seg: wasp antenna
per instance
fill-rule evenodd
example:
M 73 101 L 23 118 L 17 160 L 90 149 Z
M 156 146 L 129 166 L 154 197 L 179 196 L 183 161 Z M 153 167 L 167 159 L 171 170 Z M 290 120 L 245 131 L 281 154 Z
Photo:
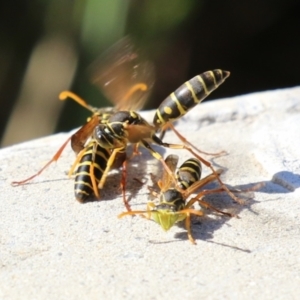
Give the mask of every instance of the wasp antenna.
M 146 91 L 148 90 L 148 86 L 146 84 L 142 83 L 138 83 L 131 87 L 129 91 L 125 94 L 124 99 L 126 99 L 126 100 L 130 98 L 135 92 L 139 90 L 142 91 Z
M 59 99 L 62 101 L 67 100 L 65 99 L 70 98 L 79 104 L 84 107 L 88 110 L 94 113 L 94 109 L 89 105 L 80 97 L 74 93 L 70 91 L 64 91 L 59 94 Z

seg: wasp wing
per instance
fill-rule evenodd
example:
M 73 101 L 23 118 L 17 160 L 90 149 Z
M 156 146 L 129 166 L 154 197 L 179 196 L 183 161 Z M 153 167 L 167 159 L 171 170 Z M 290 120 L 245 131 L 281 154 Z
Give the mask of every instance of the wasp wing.
M 170 175 L 164 168 L 163 171 L 162 178 L 159 182 L 159 185 L 162 192 L 164 192 L 171 188 L 174 184 L 173 178 Z M 168 155 L 165 160 L 165 162 L 166 164 L 173 174 L 174 174 L 178 163 L 179 158 L 178 155 Z
M 142 108 L 147 99 L 154 84 L 154 69 L 153 64 L 143 59 L 129 36 L 126 36 L 111 47 L 91 66 L 90 70 L 92 82 L 101 89 L 104 94 L 114 105 L 117 110 L 138 110 Z
M 144 124 L 126 124 L 125 128 L 128 135 L 128 141 L 131 143 L 138 143 L 142 140 L 150 140 L 154 130 L 154 127 L 150 125 Z
M 98 115 L 94 115 L 90 120 L 72 135 L 71 140 L 71 146 L 74 152 L 77 154 L 84 148 L 87 141 L 91 136 L 95 127 L 95 126 L 99 124 L 100 118 Z

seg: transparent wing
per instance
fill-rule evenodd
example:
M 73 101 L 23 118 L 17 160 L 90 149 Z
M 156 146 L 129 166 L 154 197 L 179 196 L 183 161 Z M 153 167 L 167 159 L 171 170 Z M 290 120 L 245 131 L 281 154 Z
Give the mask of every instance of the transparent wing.
M 162 192 L 168 191 L 167 190 L 171 187 L 174 185 L 173 179 L 165 169 L 164 168 L 162 178 L 158 183 Z M 165 162 L 169 168 L 172 172 L 174 174 L 178 163 L 179 157 L 176 155 L 168 155 L 165 160 Z
M 130 37 L 126 36 L 111 47 L 96 61 L 92 65 L 90 68 L 91 79 L 92 83 L 99 87 L 108 99 L 108 100 L 112 102 L 117 110 L 138 110 L 142 108 L 148 97 L 154 84 L 154 67 L 150 62 L 143 59 Z

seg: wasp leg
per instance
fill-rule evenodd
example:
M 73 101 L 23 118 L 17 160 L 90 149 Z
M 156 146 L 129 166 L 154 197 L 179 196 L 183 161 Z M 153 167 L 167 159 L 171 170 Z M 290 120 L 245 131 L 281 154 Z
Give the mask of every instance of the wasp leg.
M 131 211 L 131 209 L 128 200 L 126 198 L 126 187 L 127 169 L 127 160 L 125 160 L 122 165 L 122 176 L 120 186 L 122 191 L 123 201 L 124 204 L 127 210 L 127 211 Z
M 151 215 L 153 212 L 154 207 L 155 209 L 155 204 L 151 201 L 147 203 L 147 217 L 145 217 L 149 220 L 151 219 Z
M 166 163 L 164 159 L 163 159 L 161 155 L 152 148 L 149 143 L 144 140 L 141 140 L 141 142 L 145 148 L 146 148 L 149 150 L 153 157 L 160 161 L 161 161 L 162 164 L 166 171 L 169 175 L 172 180 L 175 184 L 177 188 L 180 192 L 184 192 L 184 191 L 178 184 L 178 182 L 174 174 L 175 173 L 171 171 L 169 167 Z
M 195 245 L 196 245 L 196 241 L 194 239 L 192 235 L 191 228 L 191 224 L 190 213 L 200 216 L 203 216 L 203 213 L 199 211 L 193 210 L 189 210 L 189 212 L 186 212 L 187 218 L 186 216 L 185 225 L 186 229 L 188 232 L 188 237 L 191 243 Z
M 186 198 L 197 190 L 201 188 L 211 182 L 217 180 L 217 178 L 223 171 L 222 169 L 218 169 L 216 170 L 217 176 L 215 174 L 211 174 L 195 182 L 189 187 L 184 191 L 184 197 Z
M 108 173 L 111 169 L 114 164 L 116 157 L 118 153 L 123 153 L 121 152 L 125 151 L 124 147 L 119 147 L 121 148 L 117 148 L 113 149 L 113 150 L 107 162 L 107 165 L 104 172 L 103 171 L 102 177 L 98 185 L 99 189 L 102 189 L 105 183 L 106 178 L 108 174 Z
M 141 153 L 142 152 L 138 151 L 139 144 L 137 142 L 135 145 L 134 143 L 132 157 L 133 157 L 137 155 L 141 155 Z
M 232 199 L 240 204 L 244 204 L 244 201 L 235 196 L 226 186 L 221 180 L 217 172 L 213 167 L 212 164 L 204 159 L 192 150 L 192 148 L 186 145 L 182 144 L 171 144 L 163 142 L 155 135 L 153 135 L 152 138 L 154 142 L 161 146 L 166 147 L 172 149 L 184 149 L 190 152 L 191 153 L 199 160 L 205 165 L 211 169 L 216 178 L 220 184 L 223 189 L 224 187 L 224 189 Z
M 124 212 L 118 215 L 118 218 L 121 218 L 128 215 L 134 215 L 141 214 L 141 216 L 146 218 L 148 218 L 143 215 L 143 214 L 148 212 L 146 211 L 126 211 L 128 212 Z
M 141 152 L 138 151 L 139 144 L 137 143 L 133 145 L 133 150 L 131 156 L 127 159 L 130 160 L 136 156 L 139 155 L 141 155 Z
M 148 220 L 151 219 L 151 214 L 154 212 L 150 209 L 153 209 L 155 206 L 156 205 L 152 202 L 148 202 L 147 205 L 147 209 L 146 211 L 144 210 L 130 211 L 124 212 L 118 215 L 118 218 L 121 218 L 127 215 L 135 215 L 140 214 L 141 216 L 142 217 L 148 219 Z M 146 216 L 143 214 L 147 214 Z
M 92 158 L 92 160 L 90 168 L 90 176 L 94 193 L 96 197 L 96 198 L 100 199 L 100 196 L 98 188 L 98 183 L 96 181 L 94 169 L 94 165 L 96 161 L 96 157 L 97 145 L 96 143 L 93 143 Z M 99 182 L 99 179 L 98 180 Z
M 191 228 L 191 224 L 190 213 L 186 213 L 185 226 L 188 233 L 187 232 L 188 236 L 188 237 L 191 243 L 195 245 L 196 245 L 196 242 L 192 235 Z
M 202 199 L 203 196 L 209 194 L 225 192 L 223 188 L 217 188 L 219 189 L 205 190 L 200 192 L 197 196 L 193 198 L 188 202 L 186 206 L 189 207 L 191 207 L 194 203 L 198 201 L 200 205 L 205 206 L 203 207 L 208 208 L 221 214 L 230 217 L 239 217 L 233 214 L 229 213 L 228 213 L 218 209 L 212 205 Z
M 201 199 L 204 195 L 209 194 L 223 192 L 225 191 L 223 187 L 221 188 L 201 191 L 197 196 L 193 198 L 187 203 L 186 207 L 190 207 L 197 201 L 201 204 L 206 208 L 210 208 L 210 209 L 222 214 L 228 215 L 230 217 L 236 216 L 235 215 L 228 213 L 222 211 L 216 208 L 205 201 Z M 186 198 L 190 195 L 195 191 L 200 188 L 215 180 L 217 180 L 218 175 L 217 177 L 215 174 L 211 174 L 196 182 L 185 191 L 184 197 Z M 219 176 L 221 174 L 223 170 L 219 169 L 216 171 Z
M 75 169 L 82 157 L 85 153 L 85 149 L 82 149 L 78 154 L 68 173 L 68 177 L 71 177 L 73 174 Z
M 201 211 L 200 211 L 193 209 L 187 208 L 182 210 L 181 210 L 176 213 L 178 214 L 182 214 L 186 215 L 185 222 L 185 227 L 188 232 L 188 237 L 191 243 L 195 245 L 196 245 L 196 243 L 192 235 L 191 228 L 191 214 L 199 216 L 203 216 L 205 214 Z
M 156 198 L 160 198 L 159 197 L 160 194 L 156 191 L 155 190 L 153 187 L 148 186 L 148 191 L 149 189 L 150 195 L 151 195 Z
M 41 169 L 35 174 L 28 178 L 24 180 L 20 181 L 14 181 L 11 183 L 13 187 L 14 186 L 22 185 L 31 180 L 39 175 L 53 162 L 58 160 L 61 155 L 61 154 L 68 143 L 70 141 L 71 137 L 69 137 L 59 149 L 55 154 L 51 160 Z
M 189 145 L 193 148 L 200 153 L 207 155 L 213 156 L 217 156 L 226 155 L 227 153 L 227 152 L 223 150 L 219 152 L 215 153 L 206 152 L 201 150 L 191 143 L 185 138 L 177 131 L 172 123 L 169 122 L 165 124 L 164 130 L 165 130 L 169 127 L 178 137 L 184 144 L 188 144 Z

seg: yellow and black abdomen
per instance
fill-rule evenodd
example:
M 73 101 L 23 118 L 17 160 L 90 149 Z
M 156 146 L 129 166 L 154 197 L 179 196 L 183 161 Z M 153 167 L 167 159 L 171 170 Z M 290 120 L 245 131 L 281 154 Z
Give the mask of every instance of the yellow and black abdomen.
M 178 169 L 176 173 L 176 177 L 180 187 L 181 188 L 185 190 L 191 186 L 195 182 L 200 180 L 201 176 L 202 168 L 201 164 L 199 160 L 195 158 L 191 158 L 187 160 L 178 168 Z
M 110 150 L 103 148 L 94 142 L 90 142 L 82 156 L 78 164 L 75 177 L 75 196 L 78 201 L 82 203 L 94 200 L 95 196 L 92 183 L 92 177 L 94 178 L 97 185 L 101 179 L 103 173 L 107 165 L 107 162 L 110 156 Z M 93 164 L 93 170 L 90 169 Z
M 154 126 L 158 129 L 162 127 L 166 123 L 169 121 L 175 120 L 184 115 L 191 109 L 200 102 L 204 99 L 221 84 L 223 83 L 226 78 L 230 75 L 230 72 L 221 70 L 222 69 L 215 69 L 217 70 L 208 71 L 194 77 L 182 85 L 174 92 L 165 99 L 160 105 L 155 114 L 153 121 Z

